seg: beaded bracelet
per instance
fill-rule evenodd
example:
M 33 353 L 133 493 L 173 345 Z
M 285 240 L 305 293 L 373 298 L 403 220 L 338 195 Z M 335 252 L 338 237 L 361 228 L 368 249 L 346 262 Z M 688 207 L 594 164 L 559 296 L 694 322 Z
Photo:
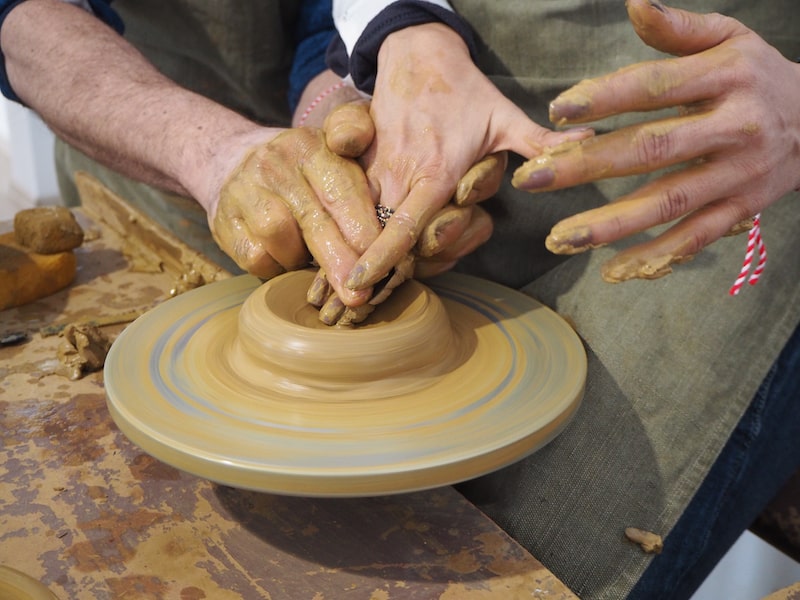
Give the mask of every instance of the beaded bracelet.
M 303 126 L 305 122 L 312 112 L 320 103 L 323 99 L 340 88 L 344 87 L 345 83 L 344 81 L 340 81 L 329 87 L 322 92 L 310 103 L 301 116 L 298 122 L 298 126 Z

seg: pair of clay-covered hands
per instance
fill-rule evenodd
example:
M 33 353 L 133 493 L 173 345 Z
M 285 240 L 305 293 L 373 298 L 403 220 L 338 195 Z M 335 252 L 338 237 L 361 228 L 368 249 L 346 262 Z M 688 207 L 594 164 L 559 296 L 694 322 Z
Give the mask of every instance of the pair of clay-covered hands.
M 491 220 L 476 203 L 495 194 L 506 166 L 505 151 L 514 151 L 530 159 L 514 173 L 513 184 L 524 191 L 548 191 L 600 179 L 653 171 L 685 162 L 686 168 L 673 170 L 609 205 L 568 218 L 554 226 L 545 244 L 553 252 L 570 254 L 603 245 L 663 223 L 678 222 L 650 241 L 619 252 L 602 269 L 609 282 L 668 274 L 670 265 L 687 259 L 800 184 L 800 69 L 741 23 L 718 14 L 702 15 L 670 8 L 651 0 L 628 0 L 628 15 L 644 43 L 677 57 L 637 64 L 608 75 L 582 82 L 559 96 L 550 106 L 551 121 L 559 125 L 588 122 L 622 113 L 677 107 L 675 116 L 642 122 L 598 137 L 588 128 L 555 133 L 532 122 L 478 71 L 461 39 L 441 23 L 408 28 L 390 35 L 380 49 L 375 93 L 370 104 L 353 103 L 331 112 L 322 131 L 308 128 L 289 130 L 254 151 L 227 182 L 210 222 L 219 244 L 246 270 L 264 277 L 307 265 L 311 255 L 322 269 L 308 295 L 326 323 L 359 321 L 367 310 L 354 307 L 380 302 L 396 283 L 412 275 L 427 276 L 449 269 L 457 259 L 480 245 L 491 233 Z M 382 230 L 374 210 L 376 200 L 395 211 Z
M 224 184 L 210 226 L 217 242 L 245 271 L 266 279 L 291 270 L 307 267 L 314 261 L 320 268 L 309 290 L 307 301 L 320 308 L 320 319 L 327 324 L 347 325 L 360 322 L 401 283 L 411 277 L 426 278 L 448 270 L 457 260 L 487 240 L 492 230 L 491 218 L 476 203 L 488 198 L 497 191 L 507 165 L 504 151 L 486 156 L 469 169 L 450 193 L 450 202 L 414 229 L 412 245 L 399 260 L 391 264 L 381 285 L 352 289 L 347 280 L 359 259 L 384 231 L 363 166 L 356 161 L 374 141 L 375 129 L 366 100 L 336 106 L 328 115 L 322 128 L 304 127 L 285 130 L 270 141 L 253 149 Z

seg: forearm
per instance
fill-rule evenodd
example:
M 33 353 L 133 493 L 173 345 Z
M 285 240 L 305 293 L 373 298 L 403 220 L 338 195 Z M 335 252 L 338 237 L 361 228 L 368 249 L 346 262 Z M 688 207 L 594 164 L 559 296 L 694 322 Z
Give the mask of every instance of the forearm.
M 10 82 L 19 97 L 40 115 L 55 133 L 93 158 L 131 177 L 168 190 L 193 196 L 207 208 L 215 201 L 223 179 L 241 159 L 248 148 L 272 138 L 278 131 L 261 127 L 222 106 L 178 86 L 160 74 L 142 55 L 115 32 L 82 10 L 55 0 L 28 0 L 12 10 L 0 32 L 0 38 Z

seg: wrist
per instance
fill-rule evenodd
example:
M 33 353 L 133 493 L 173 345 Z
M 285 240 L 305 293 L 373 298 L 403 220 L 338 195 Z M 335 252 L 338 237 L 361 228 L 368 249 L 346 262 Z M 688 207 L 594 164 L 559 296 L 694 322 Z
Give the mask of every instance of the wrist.
M 321 128 L 327 114 L 337 106 L 362 98 L 358 91 L 330 70 L 326 70 L 311 80 L 302 93 L 298 106 L 293 116 L 292 127 L 310 126 Z
M 271 128 L 250 124 L 247 128 L 238 129 L 230 134 L 205 140 L 202 144 L 194 145 L 191 152 L 184 153 L 185 158 L 180 181 L 190 195 L 204 208 L 210 220 L 214 217 L 222 188 L 227 180 L 255 148 L 268 143 L 284 130 L 280 128 Z
M 346 18 L 333 16 L 341 36 L 328 49 L 328 62 L 342 76 L 349 74 L 356 88 L 368 94 L 372 94 L 377 74 L 377 56 L 384 42 L 395 33 L 410 28 L 428 23 L 438 23 L 446 27 L 461 39 L 473 57 L 478 53 L 473 31 L 467 22 L 454 12 L 446 1 L 398 0 L 391 3 L 370 20 L 368 24 L 355 29 L 359 32 L 357 41 L 353 42 L 353 33 Z
M 411 62 L 416 62 L 424 65 L 444 58 L 448 64 L 454 64 L 458 61 L 465 60 L 474 66 L 468 47 L 461 37 L 449 27 L 441 23 L 427 23 L 406 28 L 392 33 L 383 42 L 377 56 L 377 72 L 382 73 L 391 73 L 401 66 L 408 70 Z

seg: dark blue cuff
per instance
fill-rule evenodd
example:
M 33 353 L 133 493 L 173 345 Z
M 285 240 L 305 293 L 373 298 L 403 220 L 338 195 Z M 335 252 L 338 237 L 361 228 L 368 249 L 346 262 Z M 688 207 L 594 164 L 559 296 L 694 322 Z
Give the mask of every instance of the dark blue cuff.
M 112 0 L 89 0 L 89 3 L 96 15 L 98 17 L 121 34 L 124 30 L 124 26 L 122 21 L 118 15 L 109 5 Z M 0 49 L 0 91 L 5 97 L 17 102 L 22 103 L 12 88 L 9 82 L 5 66 L 5 57 Z M 6 18 L 13 8 L 20 4 L 26 0 L 0 0 L 0 29 Z
M 292 113 L 296 109 L 303 90 L 314 77 L 326 69 L 325 59 L 326 49 L 336 32 L 332 16 L 332 5 L 331 0 L 306 0 L 300 10 L 300 18 L 295 28 L 295 53 L 289 77 L 289 85 L 288 100 Z
M 353 48 L 352 55 L 348 57 L 344 44 L 338 34 L 330 43 L 326 58 L 328 67 L 342 77 L 350 75 L 357 89 L 370 94 L 373 94 L 377 69 L 377 57 L 381 44 L 391 33 L 411 26 L 434 22 L 440 22 L 447 25 L 460 35 L 467 45 L 474 60 L 477 52 L 474 34 L 470 26 L 457 14 L 438 5 L 420 0 L 400 0 L 388 6 L 370 21 Z

